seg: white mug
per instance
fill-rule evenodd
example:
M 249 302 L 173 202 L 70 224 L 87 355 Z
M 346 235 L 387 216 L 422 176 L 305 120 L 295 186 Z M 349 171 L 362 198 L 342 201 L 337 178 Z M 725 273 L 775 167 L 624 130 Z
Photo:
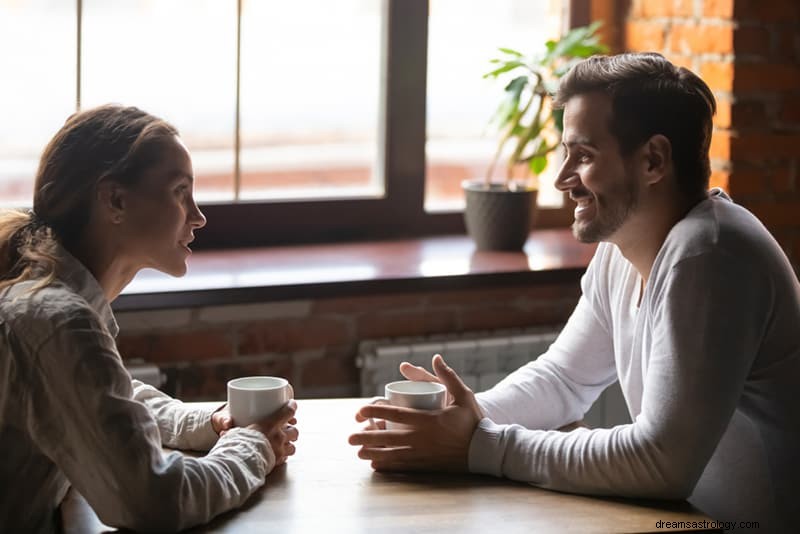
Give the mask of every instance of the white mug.
M 228 407 L 235 426 L 245 426 L 257 422 L 274 413 L 291 399 L 291 389 L 287 380 L 280 377 L 260 376 L 236 378 L 227 382 Z
M 442 409 L 446 406 L 447 390 L 445 386 L 437 382 L 415 381 L 403 380 L 385 384 L 385 397 L 380 397 L 373 400 L 373 404 L 386 404 L 394 406 L 425 410 L 437 410 Z M 386 430 L 406 428 L 406 425 L 386 420 Z

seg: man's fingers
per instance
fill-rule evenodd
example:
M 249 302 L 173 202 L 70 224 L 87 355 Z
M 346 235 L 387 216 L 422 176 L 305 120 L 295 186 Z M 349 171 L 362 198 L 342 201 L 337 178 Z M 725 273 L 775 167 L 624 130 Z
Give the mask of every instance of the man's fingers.
M 376 431 L 365 431 L 352 434 L 348 439 L 349 445 L 360 445 L 368 447 L 392 447 L 408 445 L 409 437 L 413 431 L 405 430 L 378 430 Z
M 400 372 L 406 379 L 414 381 L 420 381 L 439 382 L 439 379 L 422 367 L 413 365 L 407 362 L 402 362 L 399 367 Z
M 372 418 L 376 418 L 395 422 L 403 424 L 417 425 L 430 417 L 433 412 L 425 412 L 408 408 L 385 405 L 373 404 L 362 407 L 357 414 L 357 419 L 360 415 L 362 421 Z
M 286 429 L 285 433 L 289 441 L 296 441 L 299 437 L 299 431 L 296 427 L 292 426 L 290 426 Z
M 376 447 L 360 447 L 358 453 L 358 458 L 371 461 L 373 469 L 381 471 L 396 470 L 413 470 L 417 454 L 413 448 L 407 447 L 388 447 L 384 448 Z
M 446 364 L 443 358 L 439 353 L 433 356 L 432 364 L 433 368 L 440 382 L 445 385 L 448 391 L 454 400 L 455 404 L 462 405 L 469 402 L 469 398 L 472 394 L 471 390 L 466 386 L 456 372 Z

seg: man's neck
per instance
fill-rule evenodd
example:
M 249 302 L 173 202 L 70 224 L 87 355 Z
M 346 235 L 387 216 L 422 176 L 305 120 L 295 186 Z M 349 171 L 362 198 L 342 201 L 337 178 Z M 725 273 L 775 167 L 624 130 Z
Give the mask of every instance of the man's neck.
M 643 286 L 647 284 L 656 258 L 662 246 L 673 226 L 686 216 L 686 214 L 703 199 L 686 200 L 678 202 L 665 202 L 662 198 L 661 202 L 653 202 L 640 205 L 611 240 L 620 250 L 623 255 L 634 267 L 640 275 L 643 281 Z

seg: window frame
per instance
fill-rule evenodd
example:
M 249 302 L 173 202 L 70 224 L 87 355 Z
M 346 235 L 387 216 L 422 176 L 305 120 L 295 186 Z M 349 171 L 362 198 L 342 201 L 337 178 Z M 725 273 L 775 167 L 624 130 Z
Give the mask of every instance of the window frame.
M 425 157 L 428 18 L 428 0 L 387 0 L 382 47 L 383 85 L 380 98 L 379 159 L 383 158 L 382 173 L 385 185 L 385 195 L 381 198 L 243 202 L 219 204 L 209 203 L 201 206 L 209 221 L 207 227 L 197 233 L 197 248 L 221 248 L 274 245 L 292 243 L 326 242 L 413 237 L 448 234 L 463 234 L 465 230 L 462 212 L 431 213 L 424 210 L 426 163 Z M 572 221 L 572 207 L 566 202 L 563 208 L 540 207 L 536 212 L 535 228 L 567 227 Z M 590 0 L 568 0 L 567 25 L 573 27 L 588 24 L 590 17 Z
M 385 0 L 381 49 L 382 83 L 379 106 L 378 173 L 385 186 L 384 196 L 377 198 L 346 198 L 242 201 L 200 204 L 208 220 L 207 226 L 198 232 L 193 246 L 198 249 L 217 249 L 301 243 L 389 239 L 466 233 L 462 212 L 425 212 L 424 205 L 426 170 L 426 96 L 427 88 L 428 0 Z M 540 207 L 535 214 L 534 226 L 538 228 L 567 227 L 572 221 L 571 207 L 565 198 L 565 206 L 561 208 Z M 566 0 L 567 26 L 572 27 L 588 23 L 591 15 L 591 0 Z M 239 180 L 239 64 L 241 19 L 241 0 L 237 0 L 237 88 L 234 180 Z M 81 85 L 82 0 L 77 0 L 77 103 L 80 107 Z

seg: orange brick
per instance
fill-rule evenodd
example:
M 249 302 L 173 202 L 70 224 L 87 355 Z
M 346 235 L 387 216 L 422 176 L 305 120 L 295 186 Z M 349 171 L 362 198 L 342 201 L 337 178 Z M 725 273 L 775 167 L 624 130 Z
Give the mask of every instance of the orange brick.
M 717 18 L 732 19 L 734 12 L 734 0 L 704 0 L 703 7 L 703 17 L 710 18 Z
M 356 339 L 364 339 L 418 335 L 426 335 L 458 331 L 455 312 L 451 310 L 427 310 L 422 312 L 374 313 L 358 317 Z
M 788 96 L 784 97 L 780 110 L 780 119 L 785 122 L 794 123 L 800 123 L 800 95 L 796 95 L 794 96 Z
M 643 22 L 629 22 L 626 27 L 627 49 L 633 51 L 663 51 L 664 45 L 665 31 L 663 25 L 655 23 Z
M 696 53 L 733 53 L 733 30 L 732 26 L 684 24 L 674 24 L 670 33 L 670 43 L 671 50 L 685 54 Z
M 731 113 L 732 123 L 735 128 L 744 128 L 759 127 L 764 128 L 768 124 L 764 102 L 757 100 L 744 100 L 736 102 L 733 106 Z
M 730 150 L 731 138 L 729 132 L 722 130 L 716 130 L 713 132 L 709 154 L 711 159 L 728 160 L 730 159 Z
M 760 26 L 747 26 L 738 28 L 733 31 L 733 49 L 737 55 L 745 54 L 766 57 L 770 54 L 770 32 L 766 27 Z
M 718 99 L 717 102 L 716 114 L 714 116 L 714 127 L 726 129 L 731 128 L 731 104 L 729 100 L 725 99 Z
M 633 0 L 630 7 L 629 14 L 629 18 L 638 18 L 644 16 L 644 8 L 645 0 Z
M 346 298 L 320 299 L 313 301 L 312 315 L 336 313 L 342 314 L 365 313 L 386 310 L 411 309 L 421 309 L 428 295 L 421 293 L 410 293 L 406 294 L 381 295 Z
M 738 21 L 786 22 L 796 21 L 800 20 L 800 3 L 795 0 L 736 0 L 735 5 L 735 16 Z
M 768 63 L 736 63 L 734 71 L 733 88 L 738 91 L 783 91 L 800 89 L 800 69 L 797 65 Z
M 765 171 L 758 169 L 739 170 L 735 169 L 729 174 L 728 184 L 729 190 L 733 199 L 738 200 L 744 197 L 750 197 L 763 194 L 765 191 Z
M 353 339 L 353 333 L 349 322 L 343 318 L 321 318 L 279 319 L 254 322 L 243 327 L 239 334 L 238 355 L 290 352 L 343 344 Z
M 463 329 L 467 331 L 521 327 L 528 327 L 534 325 L 547 325 L 563 323 L 574 309 L 575 301 L 571 299 L 562 303 L 552 302 L 536 308 L 507 306 L 477 307 L 462 311 L 460 318 Z
M 747 207 L 772 231 L 782 228 L 800 226 L 800 200 L 796 199 L 792 199 L 784 202 L 768 202 L 751 204 Z
M 695 57 L 691 55 L 671 54 L 665 54 L 665 56 L 670 62 L 679 67 L 683 67 L 688 69 L 694 72 L 694 61 Z
M 713 90 L 723 90 L 727 91 L 733 88 L 734 67 L 732 62 L 706 62 L 701 65 L 700 72 L 700 76 L 709 86 Z
M 298 386 L 304 389 L 318 387 L 350 385 L 358 385 L 358 373 L 351 350 L 348 355 L 342 351 L 327 351 L 323 358 L 312 360 L 296 370 L 294 374 L 299 377 Z
M 776 158 L 797 157 L 800 153 L 800 134 L 794 133 L 781 134 L 777 133 L 766 133 L 754 132 L 752 133 L 741 133 L 736 137 L 732 137 L 730 141 L 730 153 L 733 160 L 738 160 L 757 162 L 762 161 L 766 158 Z
M 776 193 L 789 193 L 795 191 L 796 187 L 795 180 L 793 174 L 789 168 L 776 168 L 771 174 L 769 180 L 772 191 Z
M 175 375 L 176 388 L 181 400 L 190 401 L 217 401 L 225 399 L 227 383 L 231 379 L 244 376 L 277 376 L 287 378 L 293 385 L 296 381 L 292 373 L 291 361 L 288 356 L 254 361 L 250 359 L 243 361 L 231 360 L 231 362 L 183 366 L 167 370 L 167 375 Z M 295 388 L 295 396 L 303 396 L 301 391 Z
M 712 171 L 709 181 L 709 188 L 719 187 L 727 192 L 730 192 L 729 185 L 729 181 L 730 173 L 726 171 Z
M 642 3 L 641 13 L 643 17 L 690 17 L 694 16 L 694 0 L 648 0 Z
M 140 358 L 153 363 L 168 362 L 187 362 L 211 359 L 232 357 L 234 353 L 232 333 L 223 330 L 213 329 L 199 331 L 170 332 L 161 334 L 153 334 L 141 336 L 120 336 L 118 343 L 120 353 L 124 355 L 125 359 Z

